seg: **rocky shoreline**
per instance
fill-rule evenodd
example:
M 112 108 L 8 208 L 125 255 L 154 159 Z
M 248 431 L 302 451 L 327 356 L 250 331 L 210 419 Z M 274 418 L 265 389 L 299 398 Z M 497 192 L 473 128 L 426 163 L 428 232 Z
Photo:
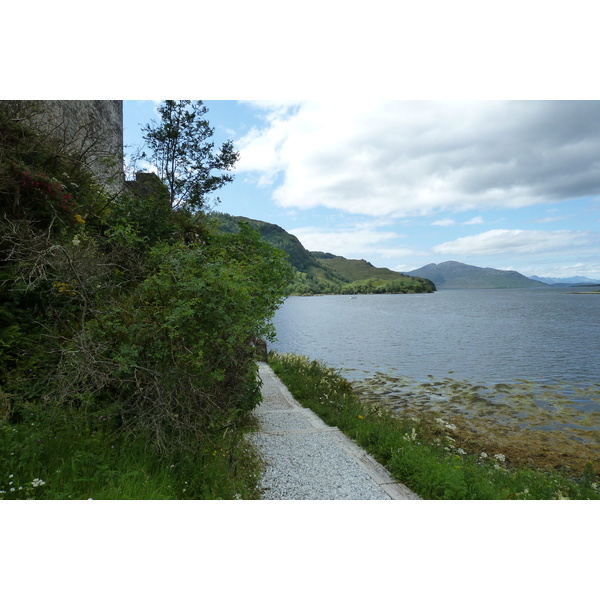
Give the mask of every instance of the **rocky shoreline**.
M 365 404 L 378 405 L 401 417 L 417 419 L 428 432 L 431 442 L 446 445 L 449 449 L 458 448 L 473 454 L 504 454 L 508 465 L 525 466 L 578 474 L 591 462 L 596 472 L 600 473 L 600 384 L 590 384 L 575 388 L 565 383 L 542 385 L 520 379 L 512 383 L 478 384 L 447 378 L 419 382 L 407 377 L 393 377 L 378 372 L 374 377 L 352 382 L 354 389 Z

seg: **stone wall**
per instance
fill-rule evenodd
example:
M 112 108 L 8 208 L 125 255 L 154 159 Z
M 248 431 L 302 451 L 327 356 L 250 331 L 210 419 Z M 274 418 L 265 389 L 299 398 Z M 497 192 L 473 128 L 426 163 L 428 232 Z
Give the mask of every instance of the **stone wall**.
M 119 100 L 49 100 L 40 102 L 41 111 L 35 125 L 49 133 L 70 150 L 76 153 L 93 171 L 110 192 L 118 193 L 124 188 L 123 155 L 123 103 Z

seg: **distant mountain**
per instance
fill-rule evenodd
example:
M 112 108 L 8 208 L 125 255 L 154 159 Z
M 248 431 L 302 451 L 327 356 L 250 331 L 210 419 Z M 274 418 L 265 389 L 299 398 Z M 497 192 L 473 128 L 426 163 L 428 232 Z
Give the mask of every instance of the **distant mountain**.
M 290 284 L 287 291 L 289 295 L 318 294 L 396 293 L 421 293 L 436 291 L 433 283 L 422 278 L 401 274 L 385 268 L 378 268 L 363 260 L 352 260 L 324 252 L 310 252 L 304 248 L 298 239 L 277 225 L 257 220 L 220 213 L 215 213 L 220 230 L 234 234 L 239 228 L 238 222 L 242 221 L 258 231 L 264 241 L 284 251 L 294 271 L 294 279 Z
M 526 277 L 515 271 L 509 271 L 490 268 L 483 268 L 452 261 L 447 261 L 439 264 L 432 263 L 407 273 L 409 275 L 423 277 L 433 281 L 438 289 L 481 289 L 514 288 L 543 287 L 547 284 Z
M 562 285 L 581 284 L 585 285 L 594 284 L 600 284 L 600 280 L 596 280 L 590 279 L 586 277 L 580 276 L 575 276 L 566 278 L 546 277 L 541 277 L 532 275 L 530 278 L 531 279 L 545 283 L 551 285 Z

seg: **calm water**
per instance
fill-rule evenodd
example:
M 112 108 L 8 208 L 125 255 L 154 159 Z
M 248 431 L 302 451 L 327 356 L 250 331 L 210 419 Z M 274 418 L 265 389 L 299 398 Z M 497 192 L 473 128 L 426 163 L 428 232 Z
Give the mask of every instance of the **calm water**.
M 574 385 L 598 382 L 600 373 L 600 294 L 566 294 L 564 289 L 533 289 L 529 290 L 452 290 L 420 295 L 366 295 L 351 299 L 345 296 L 289 297 L 274 317 L 278 340 L 270 347 L 279 352 L 289 352 L 320 360 L 332 367 L 343 369 L 348 378 L 364 378 L 379 372 L 422 380 L 429 376 L 495 383 L 509 383 L 521 379 L 543 383 L 566 382 Z

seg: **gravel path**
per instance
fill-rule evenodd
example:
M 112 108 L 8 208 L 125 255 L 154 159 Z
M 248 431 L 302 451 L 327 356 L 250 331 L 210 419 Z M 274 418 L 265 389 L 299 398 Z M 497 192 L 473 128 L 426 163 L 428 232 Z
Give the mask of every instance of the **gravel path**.
M 310 410 L 302 407 L 293 397 L 281 381 L 266 363 L 259 363 L 259 373 L 263 383 L 262 388 L 263 402 L 254 410 L 260 425 L 259 432 L 252 435 L 252 440 L 267 464 L 261 483 L 263 499 L 289 499 L 326 500 L 331 499 L 364 500 L 420 499 L 403 485 L 395 481 L 387 471 L 336 427 L 329 427 Z

